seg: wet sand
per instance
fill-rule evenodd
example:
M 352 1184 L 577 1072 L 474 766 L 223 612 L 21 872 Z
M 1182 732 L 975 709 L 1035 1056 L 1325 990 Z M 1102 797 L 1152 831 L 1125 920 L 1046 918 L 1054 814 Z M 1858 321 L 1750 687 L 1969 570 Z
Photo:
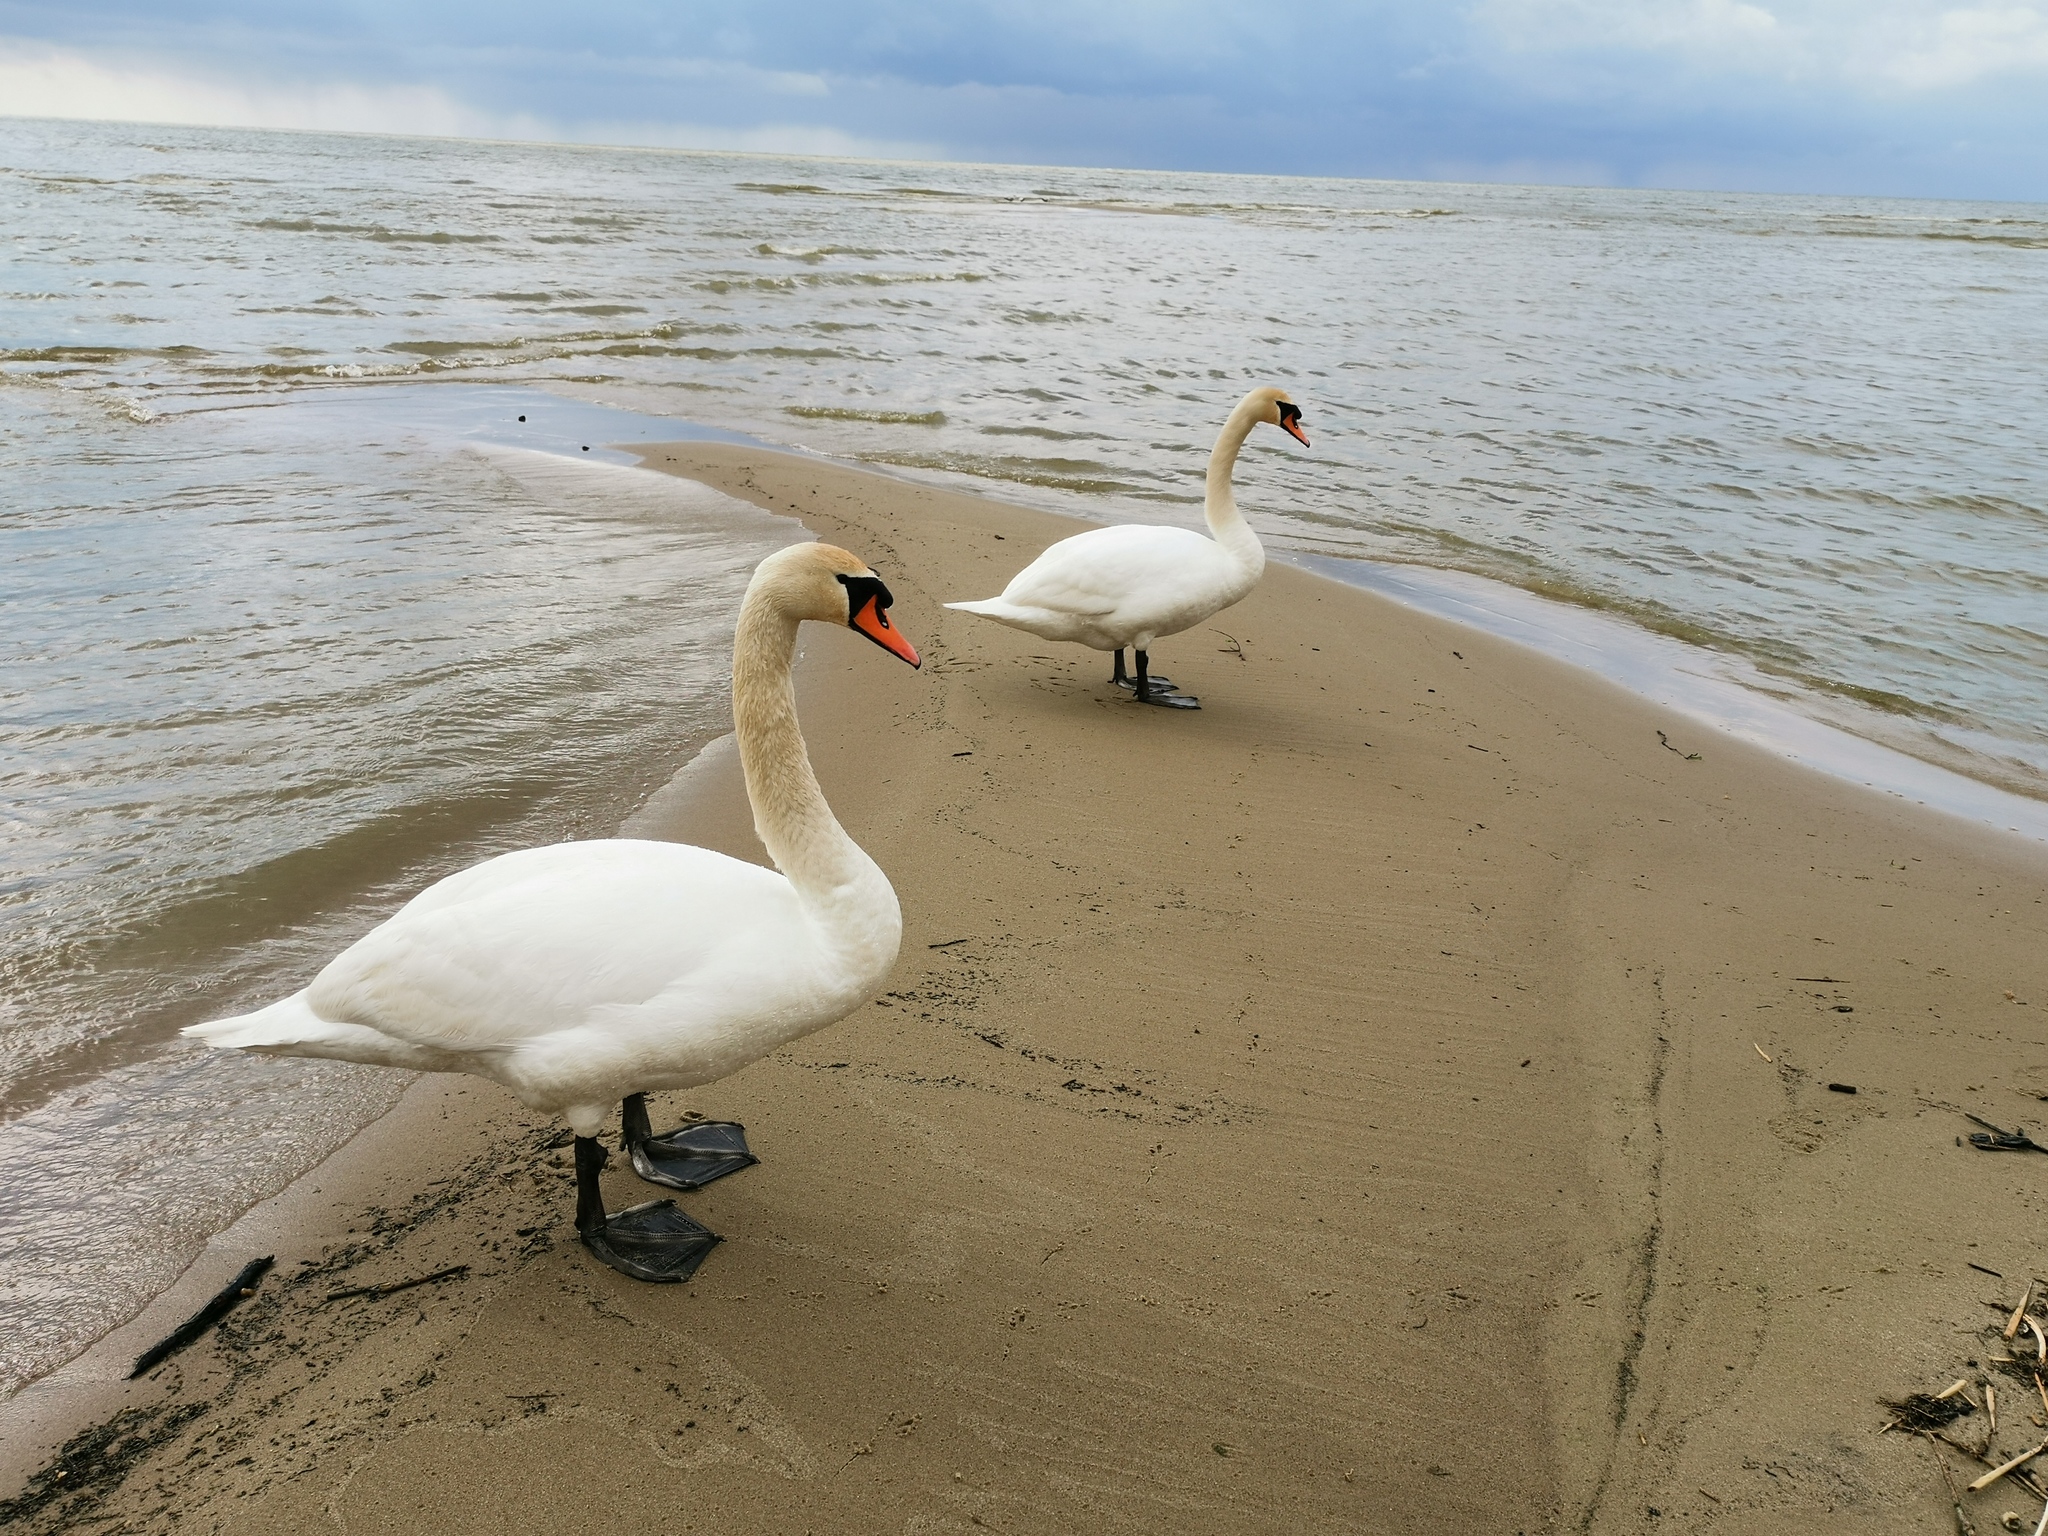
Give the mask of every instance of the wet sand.
M 1143 709 L 1105 685 L 1106 662 L 938 606 L 989 592 L 1070 522 L 984 500 L 748 448 L 682 444 L 650 460 L 806 522 L 880 569 L 928 666 L 912 674 L 849 633 L 810 630 L 800 680 L 806 734 L 834 809 L 894 879 L 907 915 L 903 960 L 877 1004 L 715 1087 L 654 1106 L 742 1120 L 763 1163 L 682 1202 L 727 1239 L 688 1286 L 640 1287 L 594 1264 L 572 1239 L 570 1178 L 553 1133 L 490 1085 L 422 1078 L 395 1112 L 229 1233 L 145 1316 L 0 1411 L 11 1512 L 25 1530 L 850 1531 L 1928 1531 L 1948 1516 L 1926 1442 L 1879 1434 L 1878 1396 L 1937 1389 L 2001 1348 L 1988 1301 L 2014 1303 L 2035 1259 L 2043 1176 L 2034 1159 L 1959 1146 L 1966 1109 L 2009 1126 L 2048 1094 L 2048 854 L 1796 768 L 1537 655 L 1281 566 L 1216 625 L 1160 644 L 1154 662 L 1204 702 L 1200 714 Z M 733 758 L 716 749 L 633 825 L 758 859 Z M 131 1386 L 120 1368 L 257 1253 L 278 1269 L 219 1332 Z M 381 1298 L 321 1298 L 461 1264 L 466 1274 Z M 2013 1385 L 1993 1455 L 2039 1440 Z M 1972 1501 L 1981 1526 L 2040 1505 L 2005 1485 Z M 652 1193 L 616 1166 L 606 1182 L 615 1208 Z

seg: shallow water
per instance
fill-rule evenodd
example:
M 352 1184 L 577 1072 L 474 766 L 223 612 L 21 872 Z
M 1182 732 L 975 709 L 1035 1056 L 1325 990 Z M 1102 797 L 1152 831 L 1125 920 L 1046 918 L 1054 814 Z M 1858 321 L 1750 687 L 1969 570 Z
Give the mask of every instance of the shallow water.
M 0 1154 L 23 1173 L 0 1198 L 0 1305 L 29 1320 L 3 1347 L 0 1390 L 63 1357 L 156 1285 L 225 1214 L 300 1170 L 389 1099 L 387 1075 L 196 1057 L 169 1043 L 176 1026 L 272 993 L 431 875 L 500 847 L 611 828 L 697 743 L 721 729 L 725 626 L 748 564 L 792 531 L 736 504 L 606 463 L 605 443 L 707 422 L 1089 516 L 1194 521 L 1214 426 L 1247 386 L 1284 382 L 1304 406 L 1314 450 L 1262 432 L 1240 467 L 1240 499 L 1274 546 L 1305 556 L 1402 561 L 1487 576 L 1645 624 L 1811 693 L 1850 728 L 2027 794 L 2048 790 L 2048 475 L 2037 427 L 2048 415 L 2048 209 L 2003 206 L 1425 185 L 850 162 L 0 120 L 0 470 L 7 474 L 0 911 Z M 87 1307 L 55 1280 L 113 1234 L 148 1245 L 145 1274 L 111 1276 Z

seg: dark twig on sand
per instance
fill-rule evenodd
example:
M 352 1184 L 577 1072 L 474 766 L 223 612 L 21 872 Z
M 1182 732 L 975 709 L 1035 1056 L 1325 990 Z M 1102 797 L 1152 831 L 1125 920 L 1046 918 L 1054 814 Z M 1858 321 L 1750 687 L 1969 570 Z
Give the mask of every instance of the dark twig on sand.
M 323 1298 L 323 1305 L 340 1300 L 355 1297 L 366 1297 L 374 1299 L 420 1286 L 437 1283 L 466 1274 L 470 1267 L 466 1264 L 460 1264 L 426 1275 L 394 1283 L 357 1287 L 333 1291 Z
M 1687 761 L 1697 761 L 1702 760 L 1702 755 L 1696 752 L 1686 753 L 1671 743 L 1665 733 L 1660 729 L 1656 733 L 1661 744 L 1667 749 L 1679 755 Z
M 185 1323 L 137 1358 L 129 1379 L 136 1379 L 174 1353 L 198 1339 L 246 1296 L 252 1295 L 261 1277 L 274 1263 L 274 1256 L 265 1256 L 251 1261 L 219 1292 Z
M 1219 653 L 1233 654 L 1242 662 L 1247 660 L 1243 650 L 1242 643 L 1236 637 L 1218 629 L 1212 628 L 1211 632 L 1221 635 L 1231 642 L 1229 646 L 1217 648 Z
M 1977 1536 L 1964 1507 L 1961 1492 L 1941 1455 L 1934 1437 L 1930 1432 L 1927 1437 L 1933 1454 L 1952 1499 L 1952 1507 L 1959 1536 Z
M 1980 1117 L 1965 1112 L 1965 1118 L 1985 1128 L 1984 1133 L 1972 1133 L 1967 1138 L 1972 1145 L 1982 1150 L 2042 1151 L 2048 1153 L 2048 1148 L 2036 1143 L 2022 1131 L 2007 1131 Z

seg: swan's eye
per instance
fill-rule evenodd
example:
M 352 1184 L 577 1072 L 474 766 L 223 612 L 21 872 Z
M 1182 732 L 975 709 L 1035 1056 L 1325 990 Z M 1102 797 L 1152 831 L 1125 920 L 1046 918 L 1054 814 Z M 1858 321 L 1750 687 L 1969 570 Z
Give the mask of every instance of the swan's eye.
M 885 612 L 893 603 L 893 597 L 886 585 L 876 576 L 856 576 L 840 574 L 836 577 L 847 589 L 849 609 L 849 623 L 854 622 L 871 601 L 874 605 L 876 616 L 883 628 L 889 627 Z

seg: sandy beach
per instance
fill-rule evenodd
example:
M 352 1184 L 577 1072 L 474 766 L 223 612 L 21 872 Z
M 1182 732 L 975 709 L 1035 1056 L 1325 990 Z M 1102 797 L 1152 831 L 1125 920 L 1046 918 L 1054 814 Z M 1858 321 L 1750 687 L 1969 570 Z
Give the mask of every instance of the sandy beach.
M 654 449 L 648 462 L 803 521 L 881 571 L 926 668 L 890 666 L 857 636 L 811 628 L 799 677 L 806 735 L 835 812 L 895 881 L 907 931 L 890 992 L 857 1015 L 705 1091 L 654 1106 L 743 1121 L 762 1164 L 681 1202 L 727 1240 L 687 1286 L 638 1286 L 594 1263 L 573 1239 L 571 1177 L 555 1132 L 491 1085 L 427 1077 L 385 1119 L 229 1232 L 147 1313 L 0 1410 L 0 1511 L 26 1531 L 1335 1532 L 1932 1531 L 1950 1516 L 1928 1442 L 1880 1430 L 1880 1399 L 1994 1374 L 2002 1406 L 1992 1461 L 2042 1439 L 2026 1373 L 1997 1373 L 2002 1318 L 2037 1269 L 2043 1164 L 1966 1145 L 1967 1113 L 2033 1125 L 2048 1087 L 2048 853 L 1798 769 L 1544 658 L 1279 565 L 1244 604 L 1153 655 L 1203 711 L 1145 710 L 1106 685 L 1107 662 L 939 606 L 991 592 L 1073 522 L 823 462 L 731 445 Z M 733 754 L 716 746 L 628 827 L 759 859 Z M 277 1269 L 220 1329 L 138 1382 L 121 1380 L 131 1359 L 259 1254 Z M 2007 1482 L 1969 1500 L 1981 1527 L 2041 1504 Z M 467 1272 L 387 1296 L 325 1297 L 460 1266 Z M 615 1208 L 647 1196 L 616 1163 L 606 1181 Z M 1985 1414 L 1948 1431 L 1977 1446 Z M 1960 1481 L 1985 1469 L 1944 1449 Z

